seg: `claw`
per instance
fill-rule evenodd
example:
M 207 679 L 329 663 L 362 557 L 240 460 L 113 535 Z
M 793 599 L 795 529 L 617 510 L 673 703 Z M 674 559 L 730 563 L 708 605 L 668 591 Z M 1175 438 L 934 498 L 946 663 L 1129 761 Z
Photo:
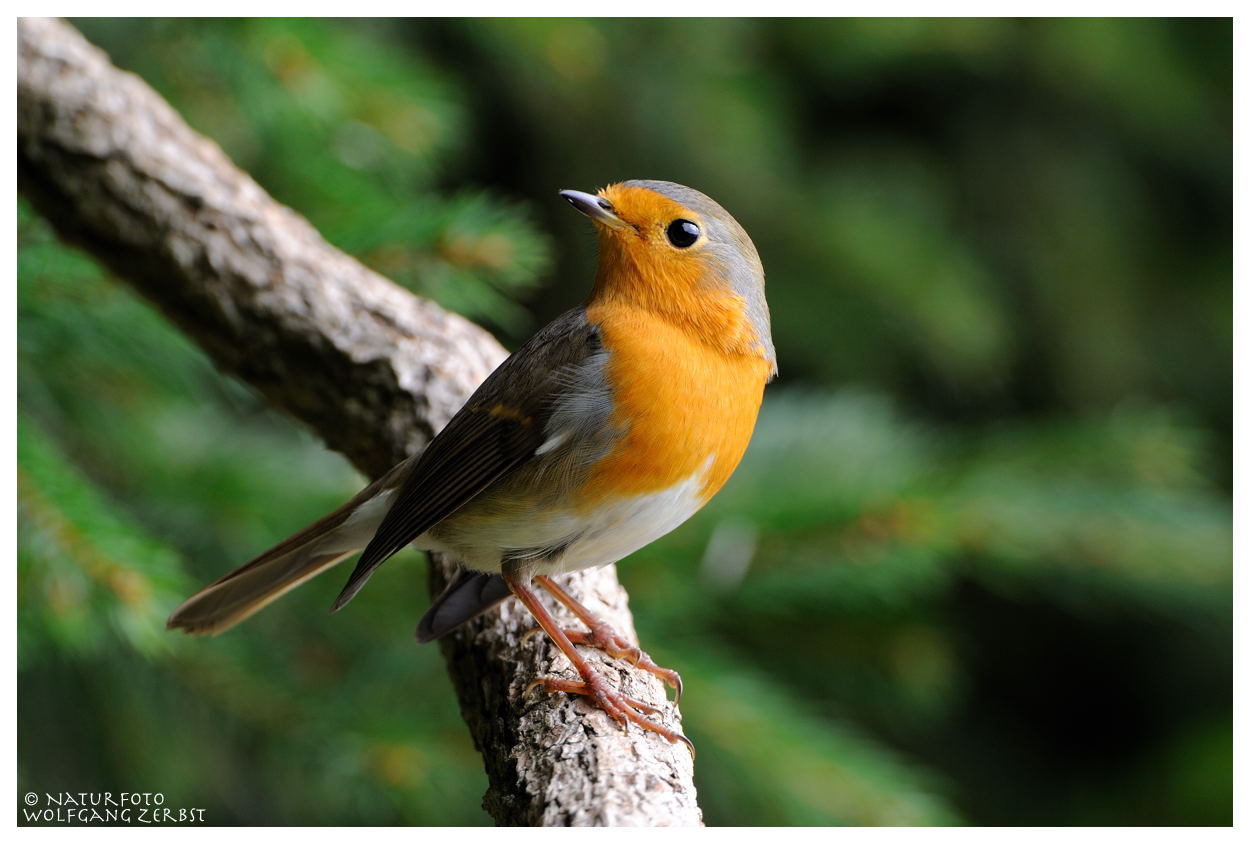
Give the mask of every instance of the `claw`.
M 667 685 L 675 689 L 674 702 L 679 702 L 683 687 L 680 675 L 675 671 L 657 665 L 646 652 L 630 644 L 605 623 L 597 623 L 590 631 L 570 630 L 563 631 L 571 643 L 597 648 L 613 658 L 628 660 L 633 667 L 646 671 L 658 677 Z
M 522 693 L 522 698 L 529 699 L 534 688 L 541 685 L 545 685 L 545 681 L 549 678 L 540 677 L 530 682 L 525 688 Z
M 535 686 L 542 686 L 548 693 L 556 691 L 585 696 L 627 731 L 631 721 L 644 730 L 657 733 L 671 743 L 681 742 L 687 746 L 693 757 L 695 752 L 693 745 L 685 736 L 651 720 L 643 715 L 659 715 L 661 710 L 610 688 L 604 679 L 596 675 L 591 675 L 587 681 L 573 681 L 555 677 L 540 677 L 529 684 L 525 691 L 526 696 Z

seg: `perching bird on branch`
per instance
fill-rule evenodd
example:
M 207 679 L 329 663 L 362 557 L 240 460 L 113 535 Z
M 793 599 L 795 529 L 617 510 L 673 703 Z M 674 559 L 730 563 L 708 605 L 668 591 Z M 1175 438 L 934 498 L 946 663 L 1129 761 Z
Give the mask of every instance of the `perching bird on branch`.
M 568 190 L 560 194 L 596 224 L 600 259 L 591 297 L 541 330 L 494 371 L 424 451 L 402 462 L 342 507 L 196 593 L 174 611 L 168 625 L 195 634 L 219 634 L 296 586 L 364 548 L 333 609 L 344 607 L 381 563 L 407 545 L 450 554 L 464 569 L 432 604 L 416 630 L 420 642 L 435 639 L 514 594 L 577 669 L 581 682 L 547 677 L 534 681 L 549 690 L 586 695 L 616 721 L 635 723 L 672 741 L 687 740 L 646 716 L 655 710 L 612 689 L 577 651 L 576 644 L 598 647 L 660 677 L 681 692 L 678 673 L 656 665 L 555 583 L 550 576 L 615 562 L 676 528 L 703 506 L 726 482 L 748 446 L 766 383 L 777 372 L 761 262 L 747 233 L 723 208 L 699 191 L 666 181 L 629 181 L 606 187 L 596 195 Z M 587 631 L 561 629 L 532 590 L 536 582 L 587 624 Z

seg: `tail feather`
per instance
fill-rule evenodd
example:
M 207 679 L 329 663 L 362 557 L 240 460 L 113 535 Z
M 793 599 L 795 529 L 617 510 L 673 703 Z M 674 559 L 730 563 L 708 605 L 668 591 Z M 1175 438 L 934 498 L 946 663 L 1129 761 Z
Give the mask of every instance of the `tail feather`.
M 376 530 L 389 506 L 393 491 L 375 484 L 338 509 L 200 590 L 175 609 L 167 623 L 168 629 L 181 629 L 192 635 L 209 635 L 224 632 L 302 583 L 363 549 Z
M 213 635 L 224 632 L 252 615 L 290 590 L 354 553 L 350 551 L 336 554 L 288 555 L 273 559 L 230 581 L 208 586 L 188 599 L 174 611 L 167 623 L 168 629 L 180 629 L 192 635 Z
M 433 602 L 419 623 L 416 634 L 418 641 L 424 643 L 438 638 L 467 621 L 490 609 L 508 597 L 512 593 L 501 575 L 462 569 L 457 576 Z

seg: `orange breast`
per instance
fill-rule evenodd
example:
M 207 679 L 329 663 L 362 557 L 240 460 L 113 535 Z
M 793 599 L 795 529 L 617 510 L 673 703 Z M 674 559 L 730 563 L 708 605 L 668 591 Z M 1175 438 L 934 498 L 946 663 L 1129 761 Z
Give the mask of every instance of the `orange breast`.
M 578 505 L 587 509 L 609 498 L 659 492 L 705 470 L 702 498 L 706 503 L 722 486 L 739 463 L 751 436 L 772 364 L 756 355 L 731 353 L 711 347 L 664 318 L 644 310 L 616 305 L 591 305 L 587 316 L 601 327 L 604 343 L 610 354 L 607 376 L 616 400 L 614 420 L 627 432 L 615 449 L 594 464 Z

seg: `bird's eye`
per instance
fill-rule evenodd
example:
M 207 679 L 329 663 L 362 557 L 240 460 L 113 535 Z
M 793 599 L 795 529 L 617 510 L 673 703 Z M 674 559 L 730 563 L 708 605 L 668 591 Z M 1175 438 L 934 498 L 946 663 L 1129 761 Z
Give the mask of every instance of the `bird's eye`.
M 666 231 L 667 237 L 671 244 L 678 248 L 687 248 L 698 240 L 700 233 L 699 227 L 692 221 L 685 219 L 677 219 L 670 223 Z

